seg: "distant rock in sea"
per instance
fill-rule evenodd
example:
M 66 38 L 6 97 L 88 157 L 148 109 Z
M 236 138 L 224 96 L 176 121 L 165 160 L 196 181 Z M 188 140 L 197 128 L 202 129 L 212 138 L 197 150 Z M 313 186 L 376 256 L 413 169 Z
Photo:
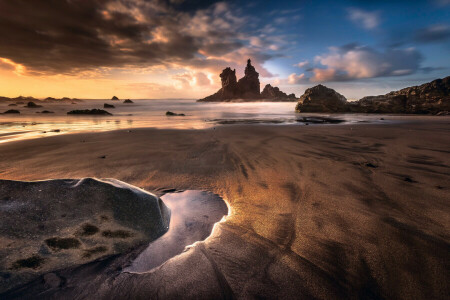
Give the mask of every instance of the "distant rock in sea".
M 5 114 L 20 114 L 20 111 L 18 110 L 10 109 L 12 110 L 8 110 L 3 113 Z
M 185 114 L 181 113 L 176 113 L 169 111 L 167 111 L 166 114 L 166 116 L 185 116 Z
M 274 87 L 269 84 L 267 84 L 261 93 L 261 98 L 270 100 L 275 101 L 296 101 L 297 99 L 295 95 L 296 94 L 290 94 L 288 95 L 280 90 L 278 87 Z
M 307 89 L 300 98 L 295 110 L 298 112 L 342 112 L 365 113 L 392 113 L 415 114 L 445 114 L 444 111 L 450 111 L 450 75 L 448 77 L 420 85 L 406 88 L 383 95 L 375 96 L 367 96 L 357 101 L 347 102 L 345 97 L 333 90 L 322 85 Z
M 249 58 L 245 70 L 245 76 L 237 81 L 236 70 L 233 70 L 229 67 L 225 68 L 220 75 L 222 87 L 218 92 L 205 98 L 198 100 L 198 102 L 228 102 L 241 100 L 242 101 L 247 101 L 270 100 L 279 101 L 284 98 L 279 92 L 286 95 L 286 99 L 290 99 L 291 95 L 288 96 L 280 91 L 278 92 L 272 91 L 266 91 L 266 95 L 273 98 L 267 98 L 260 93 L 260 87 L 259 74 L 251 63 Z M 276 94 L 278 98 L 273 96 Z
M 134 103 L 132 100 L 128 99 L 127 99 L 122 103 L 129 104 Z
M 38 108 L 42 107 L 42 105 L 38 105 L 35 103 L 31 101 L 30 102 L 29 101 L 25 107 L 30 108 Z
M 17 106 L 17 104 L 13 103 L 9 104 L 8 106 L 12 107 L 13 106 Z
M 100 109 L 86 109 L 84 110 L 74 110 L 67 112 L 67 114 L 72 115 L 112 115 L 112 114 L 104 110 Z
M 114 96 L 110 99 L 113 100 L 117 100 L 115 101 L 119 100 L 119 98 L 115 96 Z
M 104 103 L 104 108 L 115 108 L 115 106 L 110 104 Z
M 346 103 L 347 101 L 345 97 L 334 90 L 323 85 L 319 84 L 319 85 L 307 89 L 303 95 L 300 98 L 295 109 L 298 112 L 344 112 L 346 109 Z
M 5 242 L 0 243 L 0 293 L 34 279 L 42 274 L 69 267 L 84 264 L 99 258 L 125 252 L 140 245 L 145 245 L 166 233 L 169 227 L 170 211 L 160 198 L 139 188 L 114 179 L 101 180 L 90 178 L 82 179 L 62 179 L 32 182 L 0 180 L 0 197 L 2 204 L 0 211 L 0 240 Z
M 40 112 L 36 112 L 36 113 L 40 113 L 44 114 L 55 113 L 52 111 L 44 110 Z

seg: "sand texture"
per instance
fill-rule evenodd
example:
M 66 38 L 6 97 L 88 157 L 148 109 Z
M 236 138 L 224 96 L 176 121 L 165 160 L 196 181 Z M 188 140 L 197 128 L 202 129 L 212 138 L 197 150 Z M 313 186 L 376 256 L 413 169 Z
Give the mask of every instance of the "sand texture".
M 222 298 L 413 299 L 446 299 L 450 293 L 449 227 L 450 223 L 450 118 L 442 117 L 433 119 L 417 117 L 401 123 L 381 124 L 290 126 L 242 125 L 223 126 L 205 130 L 160 130 L 148 129 L 59 136 L 0 145 L 0 179 L 35 180 L 51 178 L 79 178 L 84 177 L 115 178 L 157 193 L 164 188 L 208 190 L 223 197 L 231 207 L 226 221 L 217 224 L 209 238 L 145 274 L 132 274 L 120 272 L 126 257 L 114 257 L 77 268 L 63 270 L 3 296 L 7 298 L 25 298 L 32 295 L 36 298 L 107 299 L 137 299 Z M 46 284 L 55 276 L 66 280 L 56 287 Z

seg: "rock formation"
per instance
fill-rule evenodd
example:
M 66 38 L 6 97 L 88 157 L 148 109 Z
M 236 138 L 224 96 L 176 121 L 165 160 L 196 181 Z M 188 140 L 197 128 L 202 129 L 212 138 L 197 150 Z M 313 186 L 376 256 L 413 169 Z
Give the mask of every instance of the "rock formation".
M 304 94 L 300 98 L 298 103 L 295 109 L 298 112 L 344 112 L 346 109 L 346 103 L 347 101 L 345 97 L 334 90 L 327 87 L 320 84 L 306 90 Z
M 110 99 L 112 100 L 116 100 L 117 101 L 120 99 L 116 96 L 114 96 Z
M 115 106 L 111 104 L 105 103 L 104 104 L 104 108 L 115 108 Z
M 44 273 L 72 266 L 76 266 L 108 255 L 122 253 L 141 244 L 145 244 L 158 238 L 168 230 L 170 218 L 170 211 L 158 197 L 136 187 L 114 179 L 100 180 L 91 178 L 77 179 L 54 180 L 31 182 L 0 180 L 0 198 L 3 202 L 0 212 L 0 241 L 0 275 L 0 294 L 8 289 L 33 279 Z
M 259 74 L 251 63 L 249 58 L 245 70 L 245 76 L 237 81 L 236 75 L 236 71 L 231 69 L 230 67 L 225 68 L 220 75 L 222 87 L 218 92 L 205 98 L 198 100 L 200 102 L 229 102 L 235 100 L 243 100 L 252 101 L 263 100 L 286 101 L 282 99 L 292 99 L 296 98 L 294 94 L 288 96 L 277 88 L 272 88 L 278 91 L 266 91 L 265 96 L 260 93 L 260 87 Z
M 383 113 L 442 114 L 441 112 L 450 111 L 450 76 L 445 78 L 435 80 L 431 82 L 416 86 L 406 88 L 383 95 L 375 96 L 368 96 L 353 102 L 346 102 L 345 97 L 333 90 L 322 85 L 307 89 L 300 99 L 296 107 L 296 112 L 343 112 L 366 113 Z
M 125 99 L 123 103 L 128 104 L 135 103 L 131 100 L 129 99 L 126 99 L 126 101 Z
M 274 87 L 269 84 L 267 84 L 261 93 L 261 98 L 270 100 L 275 101 L 296 101 L 297 99 L 294 94 L 290 94 L 288 95 L 280 90 L 278 87 Z
M 355 105 L 350 106 L 350 111 L 373 113 L 408 113 L 425 114 L 429 113 L 436 114 L 442 111 L 446 111 L 450 110 L 450 76 L 442 79 L 438 79 L 431 82 L 416 86 L 405 88 L 398 91 L 394 91 L 384 95 L 376 96 L 371 96 L 365 97 L 356 102 Z

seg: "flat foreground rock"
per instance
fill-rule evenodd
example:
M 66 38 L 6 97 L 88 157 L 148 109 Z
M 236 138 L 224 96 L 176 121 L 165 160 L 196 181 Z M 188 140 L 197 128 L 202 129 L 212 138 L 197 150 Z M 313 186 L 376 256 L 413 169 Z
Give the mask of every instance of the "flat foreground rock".
M 31 182 L 0 180 L 0 262 L 0 292 L 25 283 L 41 275 L 55 270 L 79 265 L 108 255 L 121 253 L 158 238 L 169 229 L 170 211 L 158 197 L 143 190 L 115 179 L 100 180 L 91 178 L 84 179 L 52 180 Z

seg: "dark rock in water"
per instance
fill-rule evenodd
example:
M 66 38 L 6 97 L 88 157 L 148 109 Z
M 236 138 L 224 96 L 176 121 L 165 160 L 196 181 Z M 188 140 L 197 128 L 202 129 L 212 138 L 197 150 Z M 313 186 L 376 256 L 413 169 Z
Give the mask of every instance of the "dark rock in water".
M 17 110 L 11 109 L 13 110 L 8 110 L 3 113 L 5 114 L 20 114 L 20 112 L 21 111 Z
M 17 106 L 17 104 L 12 103 L 7 106 L 13 107 L 11 106 Z
M 67 112 L 67 114 L 74 115 L 112 115 L 112 114 L 104 110 L 100 109 L 87 109 L 85 110 L 74 110 Z
M 298 103 L 295 109 L 298 112 L 341 112 L 345 111 L 346 107 L 346 98 L 342 95 L 338 93 L 334 90 L 320 84 L 306 90 L 304 94 L 300 98 Z
M 119 100 L 119 98 L 115 96 L 114 96 L 110 99 L 113 100 Z
M 11 274 L 7 276 L 0 276 L 0 294 L 11 288 L 21 285 L 44 274 L 65 268 L 77 266 L 108 255 L 119 254 L 154 240 L 164 234 L 169 229 L 170 211 L 158 197 L 136 187 L 114 179 L 101 180 L 90 178 L 84 179 L 69 179 L 29 182 L 0 180 L 0 270 L 0 274 Z
M 305 123 L 305 125 L 309 125 L 309 123 L 314 124 L 337 124 L 345 122 L 345 120 L 332 118 L 322 117 L 305 117 L 295 120 L 298 122 Z
M 134 103 L 132 100 L 128 99 L 127 99 L 122 103 Z
M 44 110 L 41 112 L 39 112 L 44 114 L 55 113 L 53 111 Z
M 115 106 L 110 104 L 104 103 L 104 108 L 115 108 Z
M 245 70 L 245 76 L 238 81 L 237 80 L 235 71 L 228 67 L 224 69 L 220 75 L 222 87 L 218 92 L 205 98 L 198 100 L 200 102 L 227 102 L 235 100 L 243 100 L 256 101 L 263 98 L 260 93 L 260 89 L 259 74 L 251 63 L 249 58 Z
M 185 116 L 185 114 L 181 113 L 180 114 L 169 111 L 167 111 L 166 114 L 166 116 Z
M 274 101 L 296 101 L 297 99 L 294 94 L 287 95 L 287 94 L 283 92 L 277 87 L 273 87 L 269 84 L 267 84 L 261 93 L 261 98 L 266 99 L 268 99 Z
M 29 101 L 25 107 L 30 108 L 38 108 L 42 107 L 41 105 L 37 105 L 37 104 L 31 101 L 30 102 Z

